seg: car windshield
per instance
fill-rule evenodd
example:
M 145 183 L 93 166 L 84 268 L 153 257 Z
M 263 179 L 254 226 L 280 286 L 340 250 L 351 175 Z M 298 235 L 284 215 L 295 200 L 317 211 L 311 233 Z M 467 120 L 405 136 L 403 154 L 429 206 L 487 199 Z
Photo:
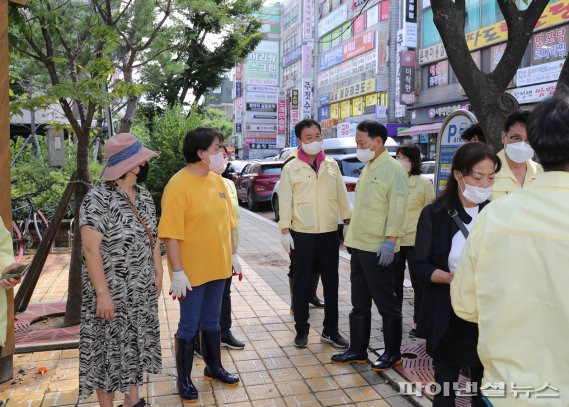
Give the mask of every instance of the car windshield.
M 274 165 L 272 166 L 262 166 L 261 171 L 262 174 L 271 175 L 280 175 L 281 173 L 281 165 L 276 166 Z
M 343 176 L 347 176 L 351 177 L 358 178 L 362 170 L 366 163 L 360 161 L 354 157 L 353 158 L 349 158 L 341 160 L 337 160 L 338 164 L 339 164 L 340 170 Z
M 421 173 L 424 174 L 433 174 L 434 172 L 434 164 L 432 163 L 423 163 L 421 166 Z

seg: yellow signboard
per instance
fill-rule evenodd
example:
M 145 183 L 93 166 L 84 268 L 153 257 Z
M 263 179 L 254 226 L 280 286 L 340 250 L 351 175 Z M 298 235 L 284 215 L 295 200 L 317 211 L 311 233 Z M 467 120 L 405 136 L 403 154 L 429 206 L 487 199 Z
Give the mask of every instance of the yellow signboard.
M 357 97 L 359 98 L 354 98 L 352 101 L 352 116 L 358 116 L 363 114 L 364 112 L 364 98 L 362 97 Z
M 493 25 L 484 27 L 472 32 L 466 34 L 465 36 L 468 46 L 471 51 L 507 41 L 508 35 L 507 25 L 504 20 Z M 569 21 L 569 0 L 561 0 L 548 5 L 540 17 L 534 29 L 534 32 L 564 23 Z M 419 63 L 422 65 L 446 58 L 446 53 L 442 44 L 435 44 L 435 45 L 419 50 Z
M 375 79 L 371 78 L 351 85 L 336 89 L 330 93 L 330 101 L 335 102 L 347 99 L 364 95 L 375 91 Z
M 330 115 L 331 119 L 339 119 L 340 117 L 340 105 L 339 103 L 335 103 L 330 105 Z
M 343 119 L 343 118 L 350 117 L 351 111 L 351 101 L 349 100 L 347 101 L 341 102 L 340 114 L 340 118 Z
M 368 107 L 377 105 L 378 97 L 378 93 L 373 93 L 375 94 L 370 94 L 365 96 L 365 106 Z

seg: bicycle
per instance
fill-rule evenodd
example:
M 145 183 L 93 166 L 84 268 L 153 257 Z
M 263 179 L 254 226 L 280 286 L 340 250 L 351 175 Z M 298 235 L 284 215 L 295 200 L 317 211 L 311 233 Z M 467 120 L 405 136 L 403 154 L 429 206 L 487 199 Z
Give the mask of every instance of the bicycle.
M 41 211 L 35 208 L 31 198 L 39 194 L 43 191 L 36 192 L 12 199 L 12 235 L 14 254 L 17 262 L 22 258 L 25 249 L 31 249 L 34 245 L 35 241 L 41 242 L 47 231 L 49 225 L 47 219 Z M 34 236 L 30 227 L 33 223 Z M 25 200 L 25 204 L 18 203 Z

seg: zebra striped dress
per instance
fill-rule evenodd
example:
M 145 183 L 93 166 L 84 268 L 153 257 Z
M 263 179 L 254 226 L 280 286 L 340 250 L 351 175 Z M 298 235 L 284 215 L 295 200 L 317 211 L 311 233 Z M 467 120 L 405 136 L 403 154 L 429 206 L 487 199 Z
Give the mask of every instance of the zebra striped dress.
M 83 285 L 80 334 L 79 399 L 86 399 L 95 390 L 128 392 L 131 385 L 143 385 L 143 372 L 159 373 L 161 369 L 160 329 L 157 308 L 157 299 L 154 262 L 148 236 L 143 226 L 121 196 L 120 188 L 114 189 L 107 185 L 101 185 L 89 191 L 82 204 L 80 215 L 80 226 L 87 226 L 100 232 L 103 236 L 100 250 L 106 279 L 114 306 L 114 319 L 108 322 L 96 316 L 96 293 L 88 276 L 84 257 L 82 272 Z M 133 204 L 151 232 L 157 242 L 157 227 L 155 207 L 148 190 L 137 187 L 137 195 Z

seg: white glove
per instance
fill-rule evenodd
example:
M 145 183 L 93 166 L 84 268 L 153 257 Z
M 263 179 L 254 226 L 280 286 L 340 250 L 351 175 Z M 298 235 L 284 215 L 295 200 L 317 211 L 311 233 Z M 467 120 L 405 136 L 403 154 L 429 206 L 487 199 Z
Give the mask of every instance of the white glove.
M 173 299 L 183 299 L 187 296 L 187 291 L 191 291 L 192 289 L 191 285 L 184 271 L 185 270 L 177 270 L 172 273 L 172 279 L 169 294 L 172 295 Z
M 344 242 L 346 238 L 348 233 L 348 229 L 349 225 L 348 224 L 344 224 L 343 229 L 343 236 Z
M 290 233 L 286 233 L 281 235 L 281 243 L 285 251 L 290 255 L 292 250 L 294 250 L 294 241 Z
M 237 254 L 232 254 L 232 259 L 233 275 L 238 276 L 239 276 L 239 281 L 243 280 L 242 268 Z

